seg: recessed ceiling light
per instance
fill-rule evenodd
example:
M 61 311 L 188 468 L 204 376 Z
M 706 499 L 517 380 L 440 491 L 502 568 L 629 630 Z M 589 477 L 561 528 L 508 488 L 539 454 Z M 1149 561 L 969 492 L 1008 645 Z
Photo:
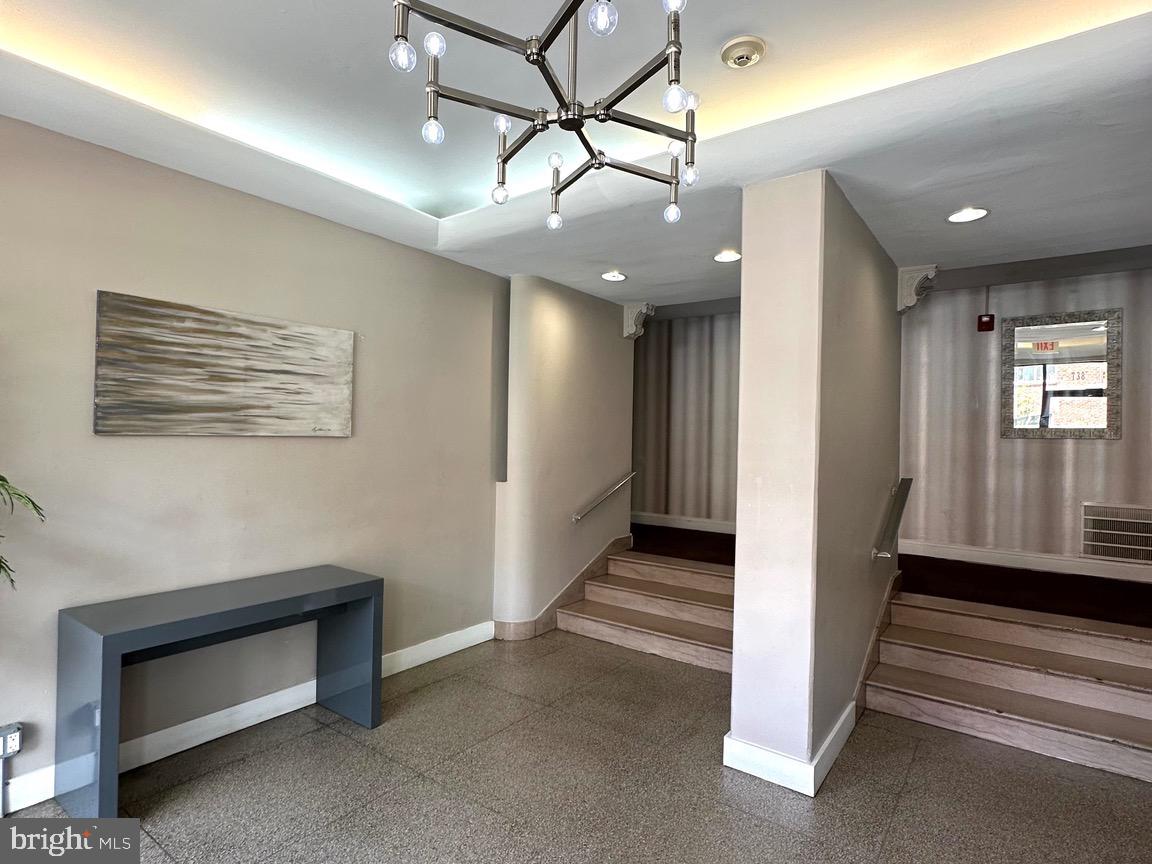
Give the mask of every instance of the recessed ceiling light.
M 956 224 L 962 224 L 977 221 L 986 217 L 989 213 L 988 209 L 980 207 L 966 206 L 948 216 L 948 222 Z
M 601 278 L 606 281 L 611 282 L 623 282 L 628 278 L 627 275 L 618 270 L 612 270 L 602 274 Z
M 714 256 L 714 260 L 720 263 L 729 263 L 741 260 L 742 254 L 738 251 L 731 249 L 725 249 Z

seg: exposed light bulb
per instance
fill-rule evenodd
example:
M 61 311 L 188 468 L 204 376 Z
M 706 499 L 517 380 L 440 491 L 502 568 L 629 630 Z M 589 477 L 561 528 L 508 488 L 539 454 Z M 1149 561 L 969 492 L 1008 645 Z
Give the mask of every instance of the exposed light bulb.
M 509 192 L 504 184 L 497 184 L 493 189 L 491 193 L 491 200 L 497 205 L 504 205 L 509 199 Z
M 595 35 L 603 37 L 611 35 L 617 27 L 618 21 L 618 11 L 610 0 L 599 0 L 590 7 L 588 18 L 588 26 Z
M 444 35 L 434 31 L 429 33 L 425 36 L 423 44 L 425 51 L 429 56 L 439 58 L 445 54 L 446 50 L 446 41 Z
M 421 132 L 424 141 L 429 144 L 437 145 L 443 142 L 445 135 L 444 127 L 434 118 L 427 121 L 423 126 Z
M 680 180 L 683 185 L 690 188 L 694 186 L 699 182 L 700 176 L 699 169 L 694 165 L 687 165 L 682 168 L 680 175 Z
M 493 126 L 496 132 L 502 134 L 508 133 L 512 127 L 512 121 L 507 115 L 501 114 L 497 114 L 493 121 Z
M 560 230 L 563 226 L 563 220 L 561 216 L 558 212 L 551 212 L 547 219 L 546 224 L 548 229 L 554 231 Z
M 552 152 L 548 158 L 548 164 L 550 168 L 555 169 L 563 168 L 564 163 L 564 159 L 562 154 L 558 152 Z
M 673 157 L 678 159 L 684 156 L 686 149 L 685 143 L 677 139 L 673 139 L 668 142 L 667 150 L 668 154 Z
M 669 224 L 674 224 L 680 221 L 681 215 L 681 208 L 676 204 L 671 202 L 665 209 L 663 213 L 664 221 Z
M 417 57 L 415 49 L 404 39 L 397 39 L 391 47 L 388 53 L 389 60 L 394 69 L 403 73 L 411 72 L 417 64 Z
M 686 90 L 678 84 L 672 84 L 666 89 L 662 100 L 664 109 L 670 113 L 678 113 L 684 111 L 688 103 L 688 95 Z
M 685 8 L 687 4 L 687 0 L 663 0 L 663 6 L 666 12 L 670 14 L 674 12 L 682 12 Z
M 702 101 L 700 95 L 695 91 L 688 91 L 688 95 L 686 109 L 695 111 L 699 109 Z

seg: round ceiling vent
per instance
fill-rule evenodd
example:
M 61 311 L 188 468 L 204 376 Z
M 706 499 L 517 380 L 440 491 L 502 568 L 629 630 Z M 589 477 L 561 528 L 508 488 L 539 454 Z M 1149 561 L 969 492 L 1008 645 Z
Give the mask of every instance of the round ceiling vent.
M 766 44 L 763 39 L 750 35 L 742 35 L 729 40 L 723 47 L 721 53 L 721 58 L 726 65 L 735 69 L 746 69 L 758 63 L 762 58 L 766 50 Z

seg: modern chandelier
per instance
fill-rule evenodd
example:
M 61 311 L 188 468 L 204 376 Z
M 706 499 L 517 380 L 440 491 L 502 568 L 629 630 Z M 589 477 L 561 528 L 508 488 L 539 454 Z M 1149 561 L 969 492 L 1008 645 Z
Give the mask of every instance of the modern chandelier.
M 493 126 L 497 134 L 496 184 L 490 196 L 497 206 L 508 202 L 507 165 L 530 141 L 554 125 L 577 136 L 589 158 L 562 180 L 563 156 L 555 151 L 547 159 L 552 172 L 551 209 L 545 225 L 553 231 L 563 228 L 559 197 L 589 171 L 610 168 L 668 185 L 669 202 L 662 215 L 668 224 L 680 221 L 679 189 L 696 185 L 700 177 L 696 164 L 695 114 L 701 99 L 681 85 L 680 17 L 688 0 L 661 0 L 667 16 L 667 44 L 610 94 L 588 106 L 577 99 L 578 16 L 583 0 L 565 0 L 541 35 L 522 39 L 434 6 L 422 0 L 394 0 L 395 40 L 388 54 L 392 67 L 408 74 L 417 66 L 417 53 L 408 40 L 410 14 L 415 14 L 428 21 L 517 53 L 538 69 L 557 103 L 556 110 L 523 107 L 444 85 L 440 81 L 440 62 L 448 46 L 442 33 L 429 32 L 423 43 L 427 57 L 427 121 L 421 129 L 424 141 L 435 146 L 443 141 L 446 133 L 438 118 L 441 98 L 494 112 Z M 600 123 L 613 122 L 667 138 L 671 162 L 668 174 L 607 156 L 592 144 L 585 127 L 592 119 Z M 617 106 L 635 90 L 666 68 L 668 84 L 662 99 L 666 112 L 685 115 L 684 130 L 621 111 Z M 603 37 L 611 35 L 618 24 L 618 11 L 611 0 L 595 0 L 586 19 L 593 34 Z M 567 88 L 563 84 L 545 54 L 568 27 Z M 530 125 L 509 144 L 512 118 L 527 121 Z

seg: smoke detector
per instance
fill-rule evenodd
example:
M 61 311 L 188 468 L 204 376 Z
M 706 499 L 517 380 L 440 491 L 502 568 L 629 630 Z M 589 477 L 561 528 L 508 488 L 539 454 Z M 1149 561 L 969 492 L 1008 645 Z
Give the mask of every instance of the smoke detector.
M 747 69 L 760 61 L 766 50 L 766 44 L 763 39 L 752 35 L 742 35 L 729 40 L 723 47 L 721 53 L 721 58 L 726 65 L 735 69 Z

